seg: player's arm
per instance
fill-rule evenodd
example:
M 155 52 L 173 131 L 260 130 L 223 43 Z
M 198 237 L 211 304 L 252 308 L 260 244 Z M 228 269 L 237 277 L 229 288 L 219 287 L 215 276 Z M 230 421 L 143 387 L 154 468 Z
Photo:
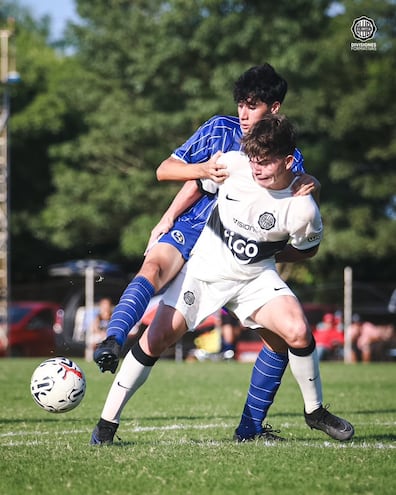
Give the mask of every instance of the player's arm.
M 222 154 L 219 150 L 208 160 L 201 163 L 186 163 L 179 159 L 173 156 L 171 156 L 164 160 L 157 169 L 156 174 L 159 181 L 167 180 L 174 181 L 186 181 L 196 179 L 211 179 L 217 182 L 223 182 L 228 175 L 225 165 L 215 163 Z
M 202 193 L 199 188 L 195 180 L 188 180 L 183 186 L 177 194 L 163 216 L 169 218 L 172 223 L 172 225 L 176 218 L 193 205 L 202 195 Z
M 218 186 L 219 180 L 215 181 L 210 177 L 197 180 L 188 180 L 180 190 L 163 216 L 157 226 L 153 229 L 152 234 L 157 236 L 157 239 L 160 235 L 169 231 L 177 217 L 192 206 L 203 194 L 215 194 Z M 223 153 L 219 152 L 212 157 L 221 160 L 220 157 Z M 225 164 L 218 163 L 218 167 L 226 168 Z M 193 165 L 187 165 L 187 168 L 193 168 Z M 206 187 L 202 185 L 206 183 Z M 223 182 L 224 179 L 220 181 Z
M 290 232 L 290 242 L 286 245 L 284 249 L 275 255 L 275 261 L 279 263 L 286 263 L 302 261 L 314 257 L 318 251 L 323 234 L 323 226 L 319 208 L 312 198 L 307 196 L 293 199 L 292 207 L 290 210 L 289 224 L 293 226 Z
M 286 263 L 302 261 L 306 259 L 311 258 L 317 254 L 319 247 L 318 245 L 308 249 L 302 250 L 295 249 L 291 244 L 287 244 L 284 249 L 275 255 L 275 261 L 278 263 Z
M 170 205 L 157 224 L 152 230 L 145 252 L 147 253 L 148 249 L 157 241 L 160 236 L 168 232 L 172 227 L 176 218 L 195 203 L 202 195 L 202 194 L 195 180 L 191 180 L 186 182 L 177 194 Z
M 306 173 L 304 165 L 304 158 L 300 150 L 297 147 L 294 151 L 294 160 L 292 168 L 293 172 L 297 178 L 293 184 L 292 187 L 295 196 L 302 196 L 306 195 L 311 194 L 318 206 L 320 202 L 320 193 L 321 185 L 319 181 L 314 177 Z

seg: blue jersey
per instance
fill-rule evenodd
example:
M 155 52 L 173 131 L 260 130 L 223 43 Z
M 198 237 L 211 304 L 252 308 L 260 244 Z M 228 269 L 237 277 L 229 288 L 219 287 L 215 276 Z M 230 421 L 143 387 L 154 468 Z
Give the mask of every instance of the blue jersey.
M 190 164 L 206 162 L 218 151 L 224 152 L 240 150 L 242 133 L 238 117 L 230 116 L 214 116 L 203 124 L 187 141 L 173 152 L 172 156 Z M 216 200 L 216 196 L 204 195 L 193 205 L 177 218 L 171 231 L 163 235 L 159 241 L 174 245 L 181 253 L 184 259 L 188 260 L 192 248 L 199 236 L 212 210 Z M 296 149 L 294 155 L 293 173 L 305 173 L 303 164 L 304 160 L 300 151 Z

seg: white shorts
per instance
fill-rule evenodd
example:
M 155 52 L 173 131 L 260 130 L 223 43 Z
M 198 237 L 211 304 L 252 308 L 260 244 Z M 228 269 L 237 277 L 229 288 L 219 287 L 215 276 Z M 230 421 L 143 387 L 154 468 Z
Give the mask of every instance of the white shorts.
M 225 280 L 213 282 L 207 282 L 199 280 L 190 274 L 187 263 L 166 291 L 162 299 L 164 304 L 176 308 L 184 317 L 189 329 L 194 329 L 208 316 L 224 306 L 233 311 L 245 327 L 256 328 L 260 327 L 250 317 L 255 311 L 274 298 L 285 295 L 296 296 L 278 274 L 275 267 L 266 269 L 257 277 L 251 280 L 236 281 L 232 280 Z

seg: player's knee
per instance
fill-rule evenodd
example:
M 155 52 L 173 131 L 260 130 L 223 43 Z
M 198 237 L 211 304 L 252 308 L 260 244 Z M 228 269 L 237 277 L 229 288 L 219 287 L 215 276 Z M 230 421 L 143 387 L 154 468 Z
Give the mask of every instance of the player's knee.
M 148 344 L 151 354 L 155 356 L 159 356 L 168 348 L 175 343 L 176 337 L 176 333 L 173 329 L 169 328 L 162 327 L 161 331 L 151 332 L 148 336 Z
M 154 336 L 149 337 L 148 344 L 150 351 L 150 353 L 155 356 L 160 356 L 167 348 L 170 344 L 170 341 L 166 334 L 158 334 Z
M 154 259 L 150 260 L 146 260 L 142 266 L 137 276 L 142 276 L 149 280 L 152 285 L 158 290 L 159 281 L 160 275 L 162 269 L 159 260 Z
M 286 333 L 287 337 L 287 342 L 290 347 L 297 348 L 304 348 L 310 345 L 312 341 L 312 335 L 310 330 L 306 323 L 302 318 L 297 320 L 290 320 L 288 328 L 285 328 Z

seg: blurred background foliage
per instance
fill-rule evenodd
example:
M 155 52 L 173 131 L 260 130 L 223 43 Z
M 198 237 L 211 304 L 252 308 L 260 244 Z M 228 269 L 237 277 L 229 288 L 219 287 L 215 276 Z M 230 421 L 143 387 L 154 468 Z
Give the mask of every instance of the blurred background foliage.
M 16 18 L 15 38 L 17 66 L 23 81 L 11 89 L 10 151 L 11 161 L 11 274 L 16 281 L 37 277 L 37 267 L 73 258 L 102 258 L 124 264 L 130 272 L 139 268 L 149 233 L 178 190 L 181 184 L 156 182 L 155 168 L 204 121 L 214 114 L 237 114 L 232 95 L 233 81 L 248 68 L 268 61 L 289 81 L 289 91 L 281 110 L 296 124 L 307 170 L 322 183 L 321 208 L 325 225 L 325 237 L 318 255 L 307 263 L 286 270 L 288 279 L 309 284 L 340 280 L 345 265 L 352 266 L 361 280 L 396 281 L 396 224 L 396 100 L 394 96 L 396 1 L 370 0 L 272 2 L 268 0 L 75 0 L 80 22 L 69 25 L 63 40 L 50 41 L 48 18 L 36 19 L 13 0 L 1 1 L 1 23 L 11 16 Z M 351 51 L 351 22 L 362 14 L 374 19 L 377 26 L 376 51 Z

